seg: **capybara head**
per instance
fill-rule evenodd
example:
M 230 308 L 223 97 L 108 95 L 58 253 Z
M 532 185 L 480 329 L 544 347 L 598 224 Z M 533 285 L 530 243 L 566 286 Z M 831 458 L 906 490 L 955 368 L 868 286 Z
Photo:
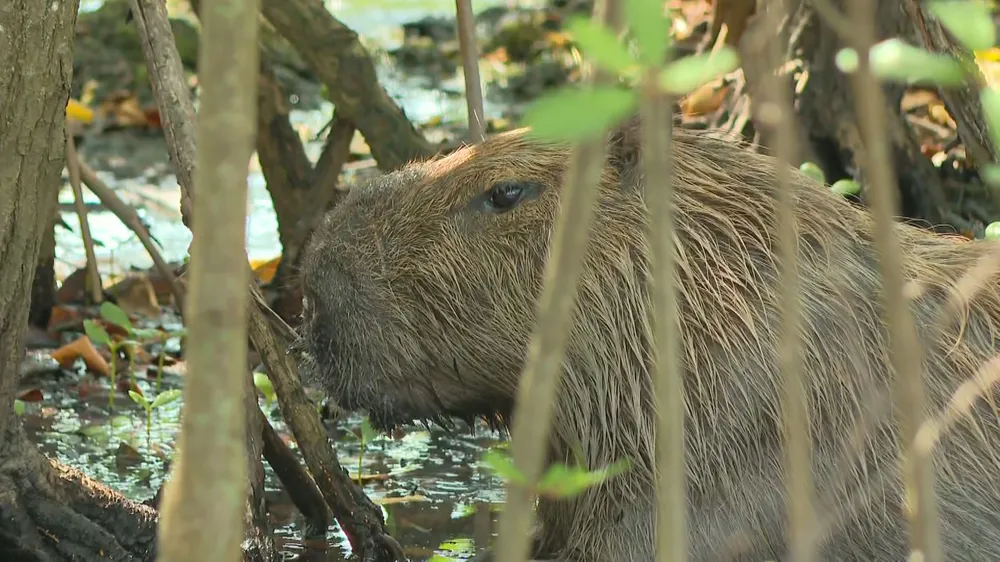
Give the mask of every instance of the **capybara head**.
M 498 135 L 479 145 L 463 148 L 443 158 L 416 164 L 353 187 L 343 201 L 328 215 L 311 238 L 301 269 L 304 303 L 304 325 L 315 374 L 342 407 L 368 409 L 373 424 L 384 427 L 416 420 L 447 422 L 447 417 L 470 418 L 481 416 L 495 422 L 509 414 L 521 364 L 532 327 L 534 311 L 565 162 L 563 148 L 529 143 L 517 132 Z

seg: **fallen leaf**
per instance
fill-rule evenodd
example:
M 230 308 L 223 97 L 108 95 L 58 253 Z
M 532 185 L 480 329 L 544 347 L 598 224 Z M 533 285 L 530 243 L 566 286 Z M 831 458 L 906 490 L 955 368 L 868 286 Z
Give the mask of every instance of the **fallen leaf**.
M 728 85 L 722 85 L 715 83 L 707 83 L 698 88 L 682 100 L 680 104 L 682 110 L 686 116 L 695 116 L 702 115 L 716 111 L 721 107 L 730 89 Z
M 114 296 L 117 301 L 117 305 L 129 315 L 140 315 L 150 317 L 158 317 L 162 312 L 153 283 L 145 273 L 139 273 L 130 275 L 118 283 L 107 289 L 108 293 Z
M 372 501 L 378 505 L 389 505 L 405 503 L 418 502 L 426 501 L 426 497 L 421 495 L 409 495 L 411 496 L 391 497 L 376 498 Z
M 44 396 L 41 390 L 37 388 L 32 388 L 19 392 L 16 397 L 18 399 L 25 402 L 39 402 L 43 400 Z
M 281 256 L 279 256 L 265 260 L 251 260 L 251 266 L 255 276 L 260 282 L 266 284 L 271 282 L 281 261 Z
M 50 356 L 59 363 L 62 368 L 69 368 L 78 357 L 82 358 L 89 371 L 108 376 L 110 372 L 110 368 L 107 362 L 94 346 L 89 338 L 85 335 L 70 343 L 51 352 Z

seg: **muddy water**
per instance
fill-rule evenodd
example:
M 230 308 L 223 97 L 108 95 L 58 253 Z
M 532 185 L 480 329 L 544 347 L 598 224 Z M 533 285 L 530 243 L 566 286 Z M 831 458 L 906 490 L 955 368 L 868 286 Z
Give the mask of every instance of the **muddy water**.
M 382 505 L 392 531 L 413 561 L 463 559 L 470 553 L 477 504 L 502 500 L 502 486 L 478 461 L 484 449 L 497 443 L 497 436 L 482 428 L 454 435 L 435 429 L 413 428 L 399 440 L 377 439 L 360 458 L 362 473 L 385 475 L 364 485 L 368 494 Z M 151 497 L 162 482 L 178 427 L 179 400 L 153 412 L 147 438 L 146 414 L 123 393 L 117 393 L 113 412 L 108 406 L 108 382 L 78 373 L 65 373 L 30 381 L 44 391 L 45 402 L 28 405 L 25 415 L 26 428 L 47 454 L 80 469 L 139 501 Z M 415 123 L 437 118 L 460 123 L 466 118 L 461 73 L 432 88 L 421 86 L 421 78 L 405 75 L 383 52 L 401 43 L 401 24 L 429 15 L 451 16 L 455 7 L 452 0 L 325 0 L 333 13 L 362 36 L 375 55 L 379 75 L 384 86 Z M 139 209 L 168 262 L 183 259 L 190 241 L 190 232 L 179 222 L 177 180 L 170 174 L 161 137 L 137 138 L 134 132 L 108 133 L 81 147 L 81 155 L 122 198 Z M 328 529 L 328 552 L 309 550 L 301 539 L 302 520 L 265 464 L 271 516 L 277 538 L 288 560 L 341 560 L 348 549 L 346 539 L 334 521 Z M 110 214 L 92 205 L 89 220 L 92 234 L 101 245 L 95 249 L 105 276 L 132 267 L 147 269 L 152 264 L 136 237 Z M 272 258 L 280 253 L 275 215 L 256 161 L 251 163 L 248 198 L 247 249 L 252 259 Z M 57 274 L 61 278 L 86 263 L 70 189 L 66 184 L 60 196 L 68 229 L 57 229 Z M 355 416 L 329 427 L 343 465 L 356 475 L 361 443 L 348 432 L 357 431 L 361 419 Z M 317 111 L 293 111 L 292 124 L 312 137 L 328 120 L 329 106 Z M 274 405 L 264 404 L 268 416 L 281 435 L 289 435 Z M 140 373 L 137 384 L 149 395 L 155 394 L 155 383 Z M 164 375 L 163 388 L 179 388 L 182 375 Z M 307 143 L 307 151 L 314 160 L 322 147 L 319 140 Z M 505 107 L 487 102 L 487 117 L 499 116 Z M 474 5 L 477 11 L 499 4 L 504 0 L 482 0 Z M 83 10 L 97 9 L 101 1 L 82 0 Z M 85 200 L 94 205 L 98 200 L 85 190 Z

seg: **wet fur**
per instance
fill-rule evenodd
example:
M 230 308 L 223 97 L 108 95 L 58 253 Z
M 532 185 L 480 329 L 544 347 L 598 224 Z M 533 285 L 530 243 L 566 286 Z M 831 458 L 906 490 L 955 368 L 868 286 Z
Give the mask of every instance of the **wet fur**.
M 310 242 L 303 261 L 305 371 L 347 409 L 368 409 L 374 423 L 384 428 L 416 420 L 483 417 L 500 426 L 507 424 L 528 340 L 568 152 L 566 147 L 531 142 L 518 130 L 358 186 L 327 217 Z M 779 329 L 774 160 L 714 134 L 675 130 L 677 231 L 687 415 L 688 494 L 691 560 L 764 560 L 784 557 L 784 511 L 780 425 Z M 576 499 L 539 504 L 541 554 L 583 562 L 654 560 L 654 413 L 651 390 L 644 189 L 657 187 L 640 174 L 637 129 L 633 120 L 613 136 L 554 414 L 551 459 L 572 462 L 576 450 L 592 469 L 628 456 L 636 462 L 631 471 Z M 810 409 L 819 515 L 845 522 L 827 530 L 823 560 L 898 561 L 906 559 L 906 527 L 900 511 L 894 422 L 887 405 L 892 389 L 871 215 L 796 171 L 805 365 L 810 379 Z M 937 414 L 963 383 L 996 354 L 1000 307 L 994 242 L 966 242 L 902 224 L 897 228 L 925 359 L 928 401 Z M 942 436 L 937 459 L 942 532 L 949 561 L 1000 560 L 1000 437 L 993 390 Z M 502 179 L 536 181 L 545 187 L 539 196 L 502 215 L 469 208 L 474 198 Z M 976 267 L 985 267 L 986 279 L 978 291 L 956 300 L 953 284 Z

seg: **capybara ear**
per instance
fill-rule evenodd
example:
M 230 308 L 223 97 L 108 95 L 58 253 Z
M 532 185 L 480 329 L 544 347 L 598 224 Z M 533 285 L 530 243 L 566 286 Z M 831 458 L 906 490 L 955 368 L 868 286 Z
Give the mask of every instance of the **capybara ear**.
M 621 178 L 627 178 L 634 174 L 639 173 L 642 153 L 642 125 L 638 113 L 634 113 L 616 125 L 610 133 L 608 143 L 608 164 L 616 170 Z M 681 122 L 680 106 L 675 102 L 672 106 L 671 116 L 674 127 L 680 126 Z M 626 184 L 633 185 L 626 180 Z

